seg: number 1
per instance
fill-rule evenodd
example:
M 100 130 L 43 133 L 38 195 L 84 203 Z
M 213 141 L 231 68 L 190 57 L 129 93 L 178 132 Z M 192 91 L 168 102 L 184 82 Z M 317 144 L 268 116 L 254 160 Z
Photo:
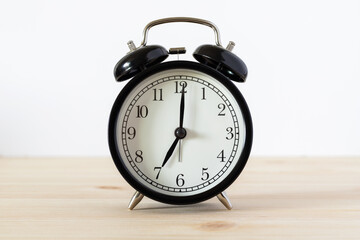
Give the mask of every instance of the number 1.
M 205 87 L 203 87 L 202 90 L 202 99 L 200 100 L 206 100 L 205 93 Z

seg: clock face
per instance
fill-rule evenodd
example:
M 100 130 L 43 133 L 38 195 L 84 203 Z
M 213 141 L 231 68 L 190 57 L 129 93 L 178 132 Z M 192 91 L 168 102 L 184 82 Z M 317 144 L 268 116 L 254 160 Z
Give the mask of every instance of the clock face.
M 188 203 L 204 200 L 221 192 L 239 175 L 247 160 L 251 146 L 252 133 L 250 116 L 247 106 L 240 93 L 225 77 L 196 63 L 184 62 L 182 64 L 171 62 L 162 64 L 156 69 L 145 72 L 140 76 L 132 80 L 120 94 L 114 105 L 110 120 L 109 133 L 109 141 L 115 163 L 127 181 L 140 192 L 157 200 L 170 203 Z

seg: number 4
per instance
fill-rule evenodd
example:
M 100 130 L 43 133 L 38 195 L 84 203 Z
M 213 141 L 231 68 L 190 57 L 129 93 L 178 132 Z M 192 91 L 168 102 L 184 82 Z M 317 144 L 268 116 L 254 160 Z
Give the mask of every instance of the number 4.
M 224 150 L 222 150 L 217 157 L 218 158 L 222 160 L 219 162 L 225 162 L 225 160 L 223 160 L 227 157 L 224 156 Z

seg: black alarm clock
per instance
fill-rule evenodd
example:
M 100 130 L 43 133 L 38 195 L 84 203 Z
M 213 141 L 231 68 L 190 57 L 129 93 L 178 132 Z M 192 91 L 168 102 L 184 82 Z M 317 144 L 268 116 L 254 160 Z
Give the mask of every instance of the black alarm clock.
M 241 59 L 231 52 L 234 45 L 233 41 L 225 48 L 221 45 L 218 28 L 211 22 L 195 18 L 178 17 L 161 19 L 151 22 L 145 27 L 143 41 L 138 48 L 132 41 L 128 42 L 131 51 L 117 63 L 114 70 L 115 80 L 120 81 L 130 80 L 118 95 L 111 111 L 108 132 L 108 139 L 111 155 L 118 170 L 124 178 L 136 191 L 129 204 L 129 209 L 133 209 L 144 196 L 167 204 L 190 204 L 200 202 L 216 196 L 229 209 L 233 208 L 224 191 L 236 180 L 247 162 L 251 150 L 253 134 L 251 115 L 244 98 L 233 82 L 244 82 L 247 76 L 247 67 Z M 186 52 L 185 48 L 172 48 L 168 50 L 158 45 L 147 45 L 148 30 L 155 25 L 172 22 L 189 22 L 210 26 L 215 32 L 215 45 L 203 45 L 197 48 L 193 54 L 196 61 L 164 61 L 170 54 L 182 54 Z

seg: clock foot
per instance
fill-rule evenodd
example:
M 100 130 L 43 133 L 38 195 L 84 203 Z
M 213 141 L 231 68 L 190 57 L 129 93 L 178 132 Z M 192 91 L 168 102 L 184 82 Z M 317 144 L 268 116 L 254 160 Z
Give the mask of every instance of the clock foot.
M 221 192 L 221 193 L 217 195 L 217 197 L 222 204 L 229 210 L 233 209 L 232 208 L 232 205 L 230 201 L 225 192 Z
M 129 210 L 133 210 L 137 204 L 141 201 L 144 196 L 144 195 L 137 191 L 136 191 L 130 201 L 128 206 Z

